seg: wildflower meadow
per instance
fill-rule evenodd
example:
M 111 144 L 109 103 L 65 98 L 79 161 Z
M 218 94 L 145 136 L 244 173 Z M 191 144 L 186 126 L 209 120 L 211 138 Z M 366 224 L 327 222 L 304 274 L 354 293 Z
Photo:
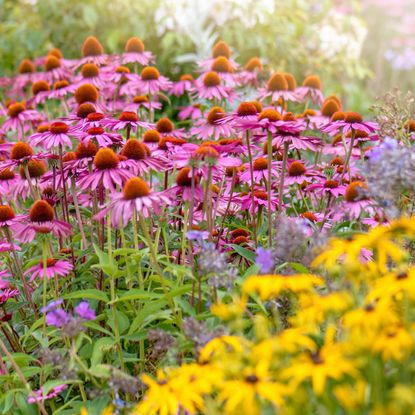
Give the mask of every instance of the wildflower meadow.
M 198 58 L 190 72 L 167 73 L 143 40 L 132 33 L 121 50 L 109 52 L 98 37 L 88 36 L 75 47 L 79 56 L 67 59 L 62 49 L 53 47 L 45 54 L 22 59 L 13 72 L 0 78 L 0 414 L 33 415 L 209 415 L 316 414 L 415 415 L 415 216 L 415 100 L 410 91 L 386 90 L 363 111 L 357 111 L 344 95 L 334 94 L 318 71 L 300 77 L 268 64 L 270 57 L 253 55 L 242 60 L 230 41 L 217 40 L 206 56 Z

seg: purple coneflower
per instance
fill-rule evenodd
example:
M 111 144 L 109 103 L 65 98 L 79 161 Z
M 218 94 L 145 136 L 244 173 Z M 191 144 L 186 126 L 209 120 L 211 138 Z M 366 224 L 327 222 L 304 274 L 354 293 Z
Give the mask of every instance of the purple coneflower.
M 295 90 L 296 95 L 298 96 L 299 100 L 303 101 L 310 100 L 314 104 L 320 105 L 324 99 L 323 95 L 321 91 L 322 87 L 321 85 L 321 81 L 319 77 L 315 75 L 310 75 L 304 79 L 303 85 Z
M 72 142 L 68 134 L 70 127 L 66 123 L 59 121 L 50 124 L 48 130 L 41 132 L 36 133 L 31 136 L 30 139 L 31 144 L 35 146 L 40 146 L 46 149 L 46 150 L 57 149 L 61 146 L 64 147 L 72 148 Z
M 181 121 L 189 119 L 194 120 L 196 120 L 202 117 L 202 112 L 200 106 L 200 104 L 193 104 L 188 106 L 182 107 L 178 107 L 179 110 L 178 117 Z
M 283 99 L 285 101 L 298 101 L 298 97 L 296 95 L 294 91 L 289 91 L 289 85 L 286 78 L 283 73 L 274 73 L 268 81 L 267 86 L 258 90 L 259 94 L 259 99 L 262 101 L 269 97 L 272 102 L 276 102 L 280 99 Z
M 140 120 L 136 113 L 132 112 L 125 111 L 120 114 L 119 119 L 112 119 L 110 118 L 102 120 L 103 125 L 111 130 L 117 131 L 126 128 L 131 131 L 136 131 L 138 126 L 145 129 L 149 129 L 154 126 L 150 123 Z
M 26 109 L 23 103 L 17 102 L 9 106 L 7 112 L 8 118 L 4 121 L 2 125 L 2 129 L 6 132 L 11 131 L 17 132 L 18 139 L 22 139 L 22 138 L 29 128 L 28 122 L 40 121 L 44 118 L 40 113 L 34 110 Z
M 182 96 L 185 92 L 189 92 L 192 90 L 194 83 L 194 79 L 192 75 L 188 74 L 182 74 L 179 81 L 173 82 L 173 84 L 169 90 L 170 94 L 177 96 Z
M 265 157 L 259 157 L 254 159 L 252 164 L 254 184 L 259 183 L 263 180 L 267 180 L 268 168 L 268 159 Z M 249 163 L 244 165 L 244 170 L 239 177 L 242 182 L 248 183 L 252 185 L 251 180 L 251 167 Z M 277 169 L 278 163 L 279 162 L 273 161 L 271 163 L 271 171 L 272 177 L 279 177 L 279 169 Z
M 37 278 L 43 279 L 46 274 L 46 279 L 50 279 L 56 277 L 64 277 L 70 274 L 73 268 L 73 264 L 62 259 L 46 258 L 46 264 L 44 264 L 43 260 L 40 260 L 39 263 L 33 266 L 26 270 L 25 275 L 30 276 L 30 282 L 34 281 Z
M 377 130 L 378 126 L 379 125 L 375 122 L 364 121 L 361 115 L 355 112 L 345 112 L 343 117 L 335 117 L 336 113 L 332 116 L 332 121 L 327 124 L 321 128 L 321 132 L 329 133 L 336 132 L 342 129 L 344 134 L 358 130 L 364 131 L 369 134 Z
M 43 401 L 51 399 L 57 396 L 63 391 L 67 389 L 67 385 L 66 384 L 62 384 L 54 387 L 50 390 L 50 392 L 45 395 L 42 387 L 38 390 L 32 392 L 29 396 L 27 400 L 28 403 L 31 404 L 38 402 L 43 402 Z
M 137 37 L 133 37 L 127 40 L 125 47 L 125 52 L 121 56 L 121 61 L 123 64 L 132 63 L 138 63 L 145 66 L 152 62 L 155 60 L 153 54 L 149 51 L 145 51 L 145 46 L 141 39 Z
M 217 140 L 221 137 L 228 137 L 232 136 L 234 132 L 234 128 L 228 124 L 223 124 L 219 121 L 225 116 L 225 112 L 222 108 L 218 106 L 214 106 L 207 115 L 206 119 L 201 119 L 195 122 L 194 126 L 191 128 L 190 133 L 195 136 L 197 136 L 202 139 L 212 139 Z
M 192 88 L 192 92 L 196 93 L 200 99 L 207 99 L 211 100 L 215 99 L 219 101 L 223 99 L 231 102 L 235 96 L 232 88 L 228 86 L 221 85 L 221 79 L 217 72 L 211 71 L 204 74 L 201 78 L 197 80 L 193 89 Z

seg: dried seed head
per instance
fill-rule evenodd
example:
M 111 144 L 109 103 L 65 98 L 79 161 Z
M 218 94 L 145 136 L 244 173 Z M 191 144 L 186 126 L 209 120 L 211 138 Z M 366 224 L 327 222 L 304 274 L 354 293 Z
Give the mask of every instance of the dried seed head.
M 144 52 L 145 49 L 143 41 L 140 38 L 136 37 L 131 37 L 126 43 L 125 48 L 125 52 L 130 53 L 140 53 Z
M 97 38 L 93 36 L 88 36 L 85 40 L 82 46 L 82 51 L 81 49 L 82 55 L 83 57 L 94 56 L 98 56 L 104 54 L 104 50 L 103 47 Z
M 148 196 L 150 193 L 150 189 L 148 185 L 145 181 L 138 177 L 134 177 L 129 179 L 125 184 L 123 190 L 123 194 L 125 199 L 130 200 L 142 197 Z

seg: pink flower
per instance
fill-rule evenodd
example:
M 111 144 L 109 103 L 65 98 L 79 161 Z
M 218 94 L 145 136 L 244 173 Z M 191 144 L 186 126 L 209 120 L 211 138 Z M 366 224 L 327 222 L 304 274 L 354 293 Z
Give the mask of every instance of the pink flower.
M 369 134 L 377 130 L 378 128 L 378 124 L 374 122 L 364 121 L 363 120 L 361 115 L 357 113 L 353 112 L 345 112 L 344 115 L 344 119 L 333 121 L 331 121 L 327 124 L 321 128 L 321 132 L 330 133 L 336 132 L 342 129 L 344 134 L 354 131 L 359 130 L 363 131 Z
M 26 270 L 25 275 L 30 276 L 30 282 L 34 281 L 37 278 L 44 279 L 42 278 L 46 275 L 47 280 L 56 277 L 64 277 L 70 274 L 73 268 L 72 263 L 64 260 L 50 258 L 46 260 L 46 269 L 42 260 L 37 264 L 33 266 Z
M 62 384 L 54 387 L 49 393 L 45 395 L 42 386 L 39 390 L 35 391 L 32 391 L 27 400 L 29 404 L 33 404 L 37 402 L 42 402 L 49 399 L 53 398 L 57 396 L 63 391 L 68 388 L 66 384 Z
M 58 121 L 59 122 L 54 122 L 50 125 L 48 130 L 44 132 L 34 134 L 30 137 L 30 141 L 33 146 L 40 146 L 45 148 L 46 150 L 57 149 L 62 146 L 65 147 L 72 148 L 72 142 L 68 134 L 70 127 L 66 123 Z
M 208 99 L 212 100 L 215 99 L 219 101 L 225 99 L 232 102 L 235 97 L 235 93 L 234 93 L 232 88 L 228 86 L 221 85 L 221 79 L 217 72 L 212 71 L 206 73 L 203 77 L 198 79 L 195 84 L 191 92 L 197 94 L 200 99 Z
M 197 136 L 202 139 L 212 139 L 217 140 L 221 137 L 231 137 L 234 133 L 234 128 L 229 124 L 224 124 L 220 123 L 221 119 L 226 115 L 224 111 L 221 107 L 215 106 L 209 111 L 205 119 L 201 119 L 195 122 L 193 127 L 191 128 L 190 133 L 195 136 Z

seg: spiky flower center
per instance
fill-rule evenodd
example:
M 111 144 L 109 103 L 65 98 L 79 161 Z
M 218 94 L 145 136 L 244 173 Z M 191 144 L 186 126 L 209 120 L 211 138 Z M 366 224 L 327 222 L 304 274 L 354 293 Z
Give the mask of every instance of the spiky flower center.
M 25 110 L 25 106 L 21 103 L 14 103 L 8 106 L 8 114 L 11 118 L 15 118 L 16 117 L 22 112 Z
M 292 162 L 290 166 L 289 165 L 288 173 L 290 176 L 294 176 L 294 177 L 303 175 L 306 171 L 306 169 L 302 162 L 297 161 L 293 161 L 295 162 Z
M 0 180 L 10 180 L 15 178 L 15 174 L 14 173 L 10 168 L 8 168 L 0 170 Z
M 268 200 L 268 196 L 266 191 L 258 190 L 256 190 L 252 193 L 254 193 L 254 197 L 258 199 L 264 200 Z
M 71 84 L 66 80 L 62 80 L 60 81 L 56 81 L 53 86 L 53 89 L 56 90 L 57 90 L 68 87 Z
M 321 90 L 321 86 L 322 87 L 320 78 L 316 75 L 310 75 L 305 78 L 303 82 L 303 86 L 315 89 Z
M 130 69 L 128 67 L 124 66 L 118 66 L 115 70 L 116 73 L 122 74 L 126 74 L 130 73 Z
M 288 83 L 283 73 L 275 73 L 269 78 L 267 86 L 268 90 L 273 92 L 276 91 L 287 91 L 288 89 Z
M 335 180 L 326 180 L 324 183 L 324 188 L 333 189 L 337 188 L 339 184 L 339 182 Z
M 166 134 L 171 133 L 174 129 L 174 125 L 170 119 L 166 117 L 162 117 L 156 124 L 156 128 L 159 133 Z
M 38 126 L 36 130 L 37 133 L 43 133 L 49 131 L 49 127 L 50 128 L 49 124 L 42 124 Z
M 33 63 L 28 59 L 23 59 L 20 63 L 18 69 L 19 74 L 26 74 L 35 72 L 35 67 Z
M 259 120 L 267 119 L 270 121 L 277 121 L 282 120 L 282 118 L 281 114 L 277 111 L 273 109 L 264 109 L 259 115 Z
M 339 157 L 336 157 L 331 160 L 330 165 L 335 166 L 339 166 L 344 165 L 344 163 L 343 159 Z
M 134 177 L 129 179 L 125 184 L 123 190 L 123 194 L 125 199 L 130 200 L 142 197 L 148 196 L 150 193 L 150 189 L 148 185 L 145 181 L 138 177 Z
M 101 127 L 92 127 L 87 130 L 88 135 L 97 136 L 97 135 L 101 135 L 105 133 L 105 130 Z
M 120 121 L 129 122 L 136 122 L 138 121 L 138 117 L 136 113 L 129 111 L 125 111 L 120 114 L 119 119 Z
M 0 222 L 5 222 L 11 220 L 15 218 L 15 214 L 12 208 L 6 205 L 0 205 Z
M 33 222 L 45 222 L 52 221 L 54 218 L 54 212 L 52 207 L 47 201 L 43 200 L 37 200 L 32 206 L 29 213 L 30 220 Z
M 46 169 L 47 171 L 46 165 L 43 161 L 39 160 L 30 160 L 27 164 L 27 168 L 29 175 L 30 178 L 38 178 L 42 176 L 46 173 Z M 20 166 L 19 170 L 20 176 L 24 179 L 26 179 L 26 172 L 24 166 Z
M 212 71 L 206 73 L 203 78 L 203 83 L 205 87 L 215 87 L 220 85 L 221 81 L 221 80 L 217 72 Z
M 24 142 L 18 142 L 13 145 L 11 149 L 10 158 L 13 160 L 19 160 L 29 156 L 33 155 L 33 151 L 30 145 Z
M 46 58 L 45 65 L 44 64 L 45 68 L 46 71 L 50 71 L 58 68 L 61 67 L 61 63 L 60 59 L 52 55 L 50 55 Z
M 252 57 L 245 65 L 245 70 L 251 72 L 252 72 L 257 69 L 262 69 L 262 64 L 261 60 L 257 57 Z
M 144 95 L 139 95 L 141 96 L 135 96 L 133 99 L 133 103 L 138 104 L 142 103 L 146 103 L 149 102 L 148 97 Z
M 345 194 L 345 198 L 347 202 L 353 202 L 357 200 L 358 199 L 362 199 L 362 190 L 367 189 L 367 184 L 361 181 L 354 181 L 347 186 Z
M 64 134 L 68 133 L 69 129 L 69 127 L 66 123 L 62 122 L 55 122 L 51 124 L 49 129 L 52 134 Z
M 225 116 L 225 112 L 224 109 L 218 106 L 214 106 L 209 112 L 207 116 L 207 119 L 208 123 L 214 125 L 221 119 Z
M 292 112 L 288 112 L 286 113 L 285 113 L 283 117 L 283 121 L 289 121 L 291 122 L 296 121 L 296 117 Z
M 184 74 L 180 76 L 180 81 L 193 81 L 194 79 L 192 75 L 190 74 Z
M 156 130 L 148 130 L 144 133 L 143 137 L 143 141 L 149 143 L 157 143 L 160 141 L 161 137 L 160 133 Z
M 81 69 L 81 74 L 83 78 L 93 78 L 98 76 L 100 71 L 97 65 L 93 63 L 87 63 L 83 65 Z
M 327 117 L 332 117 L 334 113 L 338 112 L 340 109 L 340 108 L 337 102 L 333 99 L 327 99 L 329 100 L 325 100 L 321 108 L 321 114 Z
M 234 239 L 240 236 L 244 236 L 247 237 L 249 236 L 249 232 L 247 230 L 240 228 L 238 228 L 230 232 L 232 238 Z
M 121 154 L 129 159 L 136 160 L 142 160 L 146 158 L 147 156 L 146 146 L 142 143 L 136 139 L 130 138 L 132 139 L 127 140 L 122 150 Z
M 211 66 L 211 70 L 220 73 L 228 73 L 232 72 L 232 68 L 227 58 L 223 56 L 221 56 L 216 58 L 213 62 Z
M 295 90 L 297 86 L 297 82 L 293 74 L 289 73 L 284 73 L 285 80 L 287 81 L 288 89 L 289 91 L 293 91 Z
M 183 167 L 178 173 L 176 177 L 176 181 L 177 185 L 185 187 L 191 187 L 192 179 L 190 174 L 192 170 L 188 167 Z M 194 182 L 196 186 L 199 182 L 198 176 L 194 176 Z
M 96 109 L 94 105 L 88 102 L 85 102 L 80 105 L 77 110 L 77 116 L 80 118 L 84 119 L 86 118 L 91 114 L 96 112 Z
M 63 54 L 59 48 L 53 48 L 49 51 L 48 55 L 53 56 L 59 59 L 62 59 L 64 57 Z
M 406 126 L 407 131 L 412 132 L 410 133 L 415 132 L 415 120 L 411 119 L 407 121 Z
M 362 116 L 358 113 L 354 112 L 346 112 L 345 114 L 344 121 L 347 123 L 361 123 L 363 120 Z
M 62 160 L 65 164 L 67 162 L 76 160 L 77 157 L 76 156 L 75 152 L 70 151 L 66 153 L 65 153 L 62 158 Z
M 97 169 L 102 170 L 108 169 L 112 169 L 117 167 L 119 163 L 119 160 L 117 156 L 112 149 L 106 148 L 101 148 L 96 154 L 93 162 Z
M 96 145 L 91 141 L 89 141 L 88 144 L 82 143 L 82 142 L 78 144 L 76 148 L 75 153 L 77 159 L 90 158 L 94 157 L 97 153 L 98 150 Z
M 249 240 L 247 237 L 243 236 L 239 236 L 234 239 L 233 239 L 232 243 L 238 245 L 244 245 L 248 244 Z
M 253 163 L 253 169 L 257 171 L 262 170 L 266 170 L 268 167 L 268 162 L 267 158 L 263 157 L 258 157 L 260 158 L 255 159 Z
M 345 113 L 341 111 L 336 111 L 331 117 L 331 121 L 341 121 L 345 119 Z
M 99 94 L 97 89 L 94 85 L 90 84 L 86 83 L 88 84 L 84 84 L 77 88 L 75 92 L 75 99 L 78 104 L 81 104 L 86 102 L 90 102 L 94 103 L 98 100 Z
M 318 220 L 317 216 L 314 213 L 307 211 L 303 213 L 302 212 L 301 217 L 302 217 L 309 220 L 309 221 L 313 222 L 313 223 L 318 221 Z
M 32 84 L 32 91 L 33 95 L 36 95 L 41 92 L 48 91 L 50 90 L 49 84 L 45 81 L 44 80 L 40 80 Z
M 125 52 L 130 53 L 140 53 L 144 52 L 145 48 L 143 41 L 140 38 L 136 37 L 131 37 L 127 42 L 125 46 Z
M 237 112 L 238 116 L 247 116 L 256 115 L 257 113 L 257 109 L 255 105 L 251 102 L 243 102 L 241 103 L 240 103 L 237 109 Z
M 230 55 L 231 55 L 231 51 L 229 47 L 226 42 L 222 41 L 220 41 L 216 43 L 212 49 L 212 57 L 215 58 L 223 56 L 229 59 Z
M 219 158 L 219 154 L 217 150 L 210 146 L 206 145 L 198 148 L 195 152 L 195 157 L 203 160 L 209 158 L 213 159 L 217 159 Z
M 97 56 L 101 55 L 105 52 L 104 51 L 103 47 L 97 38 L 93 36 L 88 36 L 85 40 L 82 47 L 82 57 Z
M 157 68 L 156 68 L 152 66 L 146 66 L 141 72 L 141 79 L 145 81 L 157 80 L 160 76 L 160 73 Z
M 370 135 L 368 133 L 362 130 L 356 129 L 354 130 L 355 138 L 363 139 L 361 138 L 366 138 Z M 347 138 L 351 138 L 352 137 L 352 133 L 350 130 L 346 135 Z

